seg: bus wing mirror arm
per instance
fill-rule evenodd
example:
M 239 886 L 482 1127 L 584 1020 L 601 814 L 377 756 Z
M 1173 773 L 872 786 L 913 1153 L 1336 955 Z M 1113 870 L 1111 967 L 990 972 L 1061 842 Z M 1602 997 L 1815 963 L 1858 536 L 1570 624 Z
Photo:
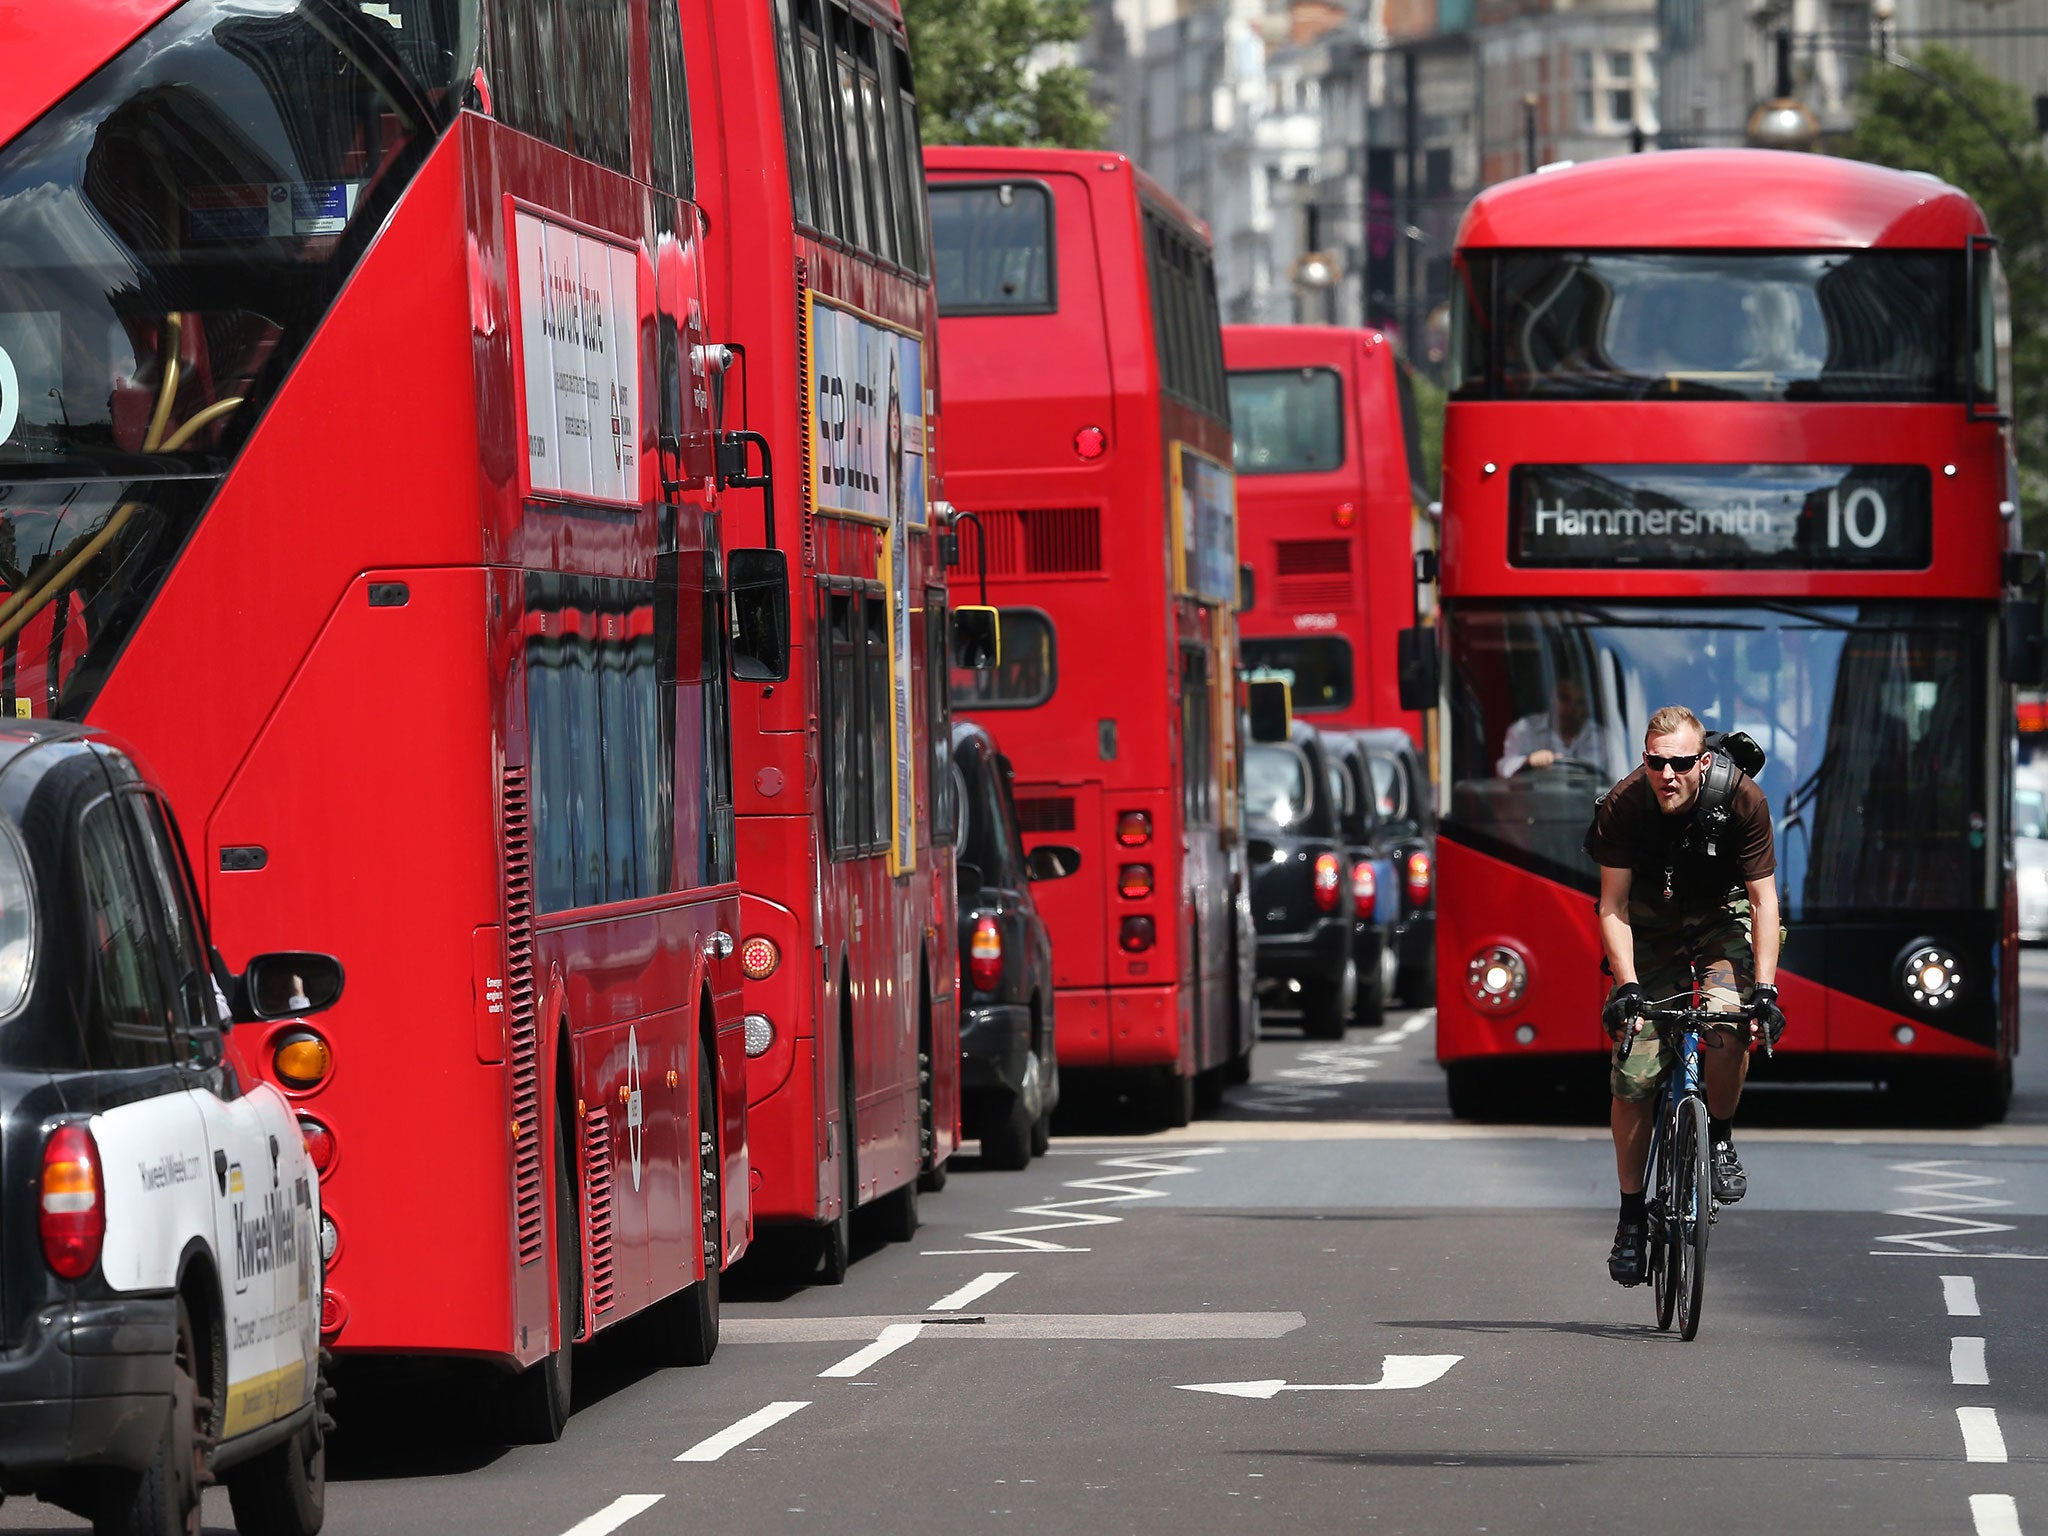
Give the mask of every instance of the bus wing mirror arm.
M 742 428 L 720 432 L 717 441 L 717 469 L 720 488 L 758 488 L 763 490 L 765 546 L 771 549 L 776 547 L 774 507 L 772 452 L 767 439 L 760 433 Z M 761 472 L 757 475 L 750 472 L 750 445 L 758 449 L 761 459 Z
M 2048 558 L 2039 551 L 2017 551 L 2006 554 L 2003 574 L 2011 594 L 2004 599 L 2001 612 L 2002 660 L 2005 680 L 2023 688 L 2048 687 L 2048 614 L 2044 614 L 2044 586 L 2048 586 Z
M 1425 712 L 1437 706 L 1440 687 L 1440 665 L 1437 633 L 1433 627 L 1419 625 L 1401 631 L 1397 638 L 1397 668 L 1400 704 L 1403 710 Z

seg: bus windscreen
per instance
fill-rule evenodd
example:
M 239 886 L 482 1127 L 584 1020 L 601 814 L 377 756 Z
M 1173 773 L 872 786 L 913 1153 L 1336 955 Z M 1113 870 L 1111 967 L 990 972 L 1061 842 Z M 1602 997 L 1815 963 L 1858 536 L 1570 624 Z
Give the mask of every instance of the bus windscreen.
M 1245 475 L 1326 473 L 1341 466 L 1344 460 L 1342 385 L 1337 371 L 1325 367 L 1231 372 L 1228 377 L 1235 469 Z

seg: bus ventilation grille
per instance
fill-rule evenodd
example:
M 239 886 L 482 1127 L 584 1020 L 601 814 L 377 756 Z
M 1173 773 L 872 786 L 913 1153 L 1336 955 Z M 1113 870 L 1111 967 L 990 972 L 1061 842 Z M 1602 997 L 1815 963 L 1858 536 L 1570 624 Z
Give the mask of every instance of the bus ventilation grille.
M 584 1119 L 587 1272 L 591 1289 L 590 1316 L 597 1317 L 614 1306 L 614 1183 L 608 1108 L 592 1108 Z
M 974 510 L 988 538 L 988 568 L 990 576 L 1039 575 L 1094 575 L 1102 573 L 1100 509 L 1093 507 Z M 963 578 L 972 579 L 979 570 L 973 523 L 960 528 L 960 560 L 953 570 Z
M 533 885 L 527 772 L 524 768 L 507 768 L 503 786 L 505 898 L 512 1091 L 514 1206 L 518 1260 L 522 1267 L 545 1257 L 543 1127 L 538 1095 L 537 1038 L 532 949 Z
M 1343 540 L 1280 540 L 1275 545 L 1276 602 L 1283 609 L 1327 609 L 1349 605 L 1353 597 L 1350 544 Z
M 1073 797 L 1018 798 L 1015 803 L 1020 833 L 1024 834 L 1070 832 L 1075 828 L 1075 802 Z
M 811 405 L 809 391 L 805 389 L 800 409 L 800 429 L 798 436 L 800 452 L 799 502 L 802 558 L 807 569 L 814 563 L 814 511 L 812 490 Z M 810 334 L 808 294 L 808 267 L 804 257 L 796 260 L 797 305 L 796 309 L 797 379 L 809 379 L 812 339 Z

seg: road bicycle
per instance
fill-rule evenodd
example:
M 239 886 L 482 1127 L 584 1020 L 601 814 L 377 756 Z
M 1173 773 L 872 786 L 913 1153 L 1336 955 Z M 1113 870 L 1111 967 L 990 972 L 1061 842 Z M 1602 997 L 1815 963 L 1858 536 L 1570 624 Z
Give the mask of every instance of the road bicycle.
M 1669 1331 L 1676 1316 L 1682 1340 L 1693 1341 L 1700 1325 L 1709 1234 L 1719 1208 L 1711 1190 L 1709 1115 L 1699 1076 L 1701 1033 L 1721 1029 L 1747 1040 L 1754 1015 L 1750 1010 L 1726 1011 L 1695 1003 L 1676 1008 L 1664 1006 L 1679 999 L 1666 998 L 1646 1005 L 1642 1017 L 1677 1052 L 1677 1061 L 1666 1076 L 1645 1168 L 1647 1258 L 1659 1329 Z M 1627 1034 L 1615 1046 L 1616 1065 L 1625 1056 L 1633 1036 Z

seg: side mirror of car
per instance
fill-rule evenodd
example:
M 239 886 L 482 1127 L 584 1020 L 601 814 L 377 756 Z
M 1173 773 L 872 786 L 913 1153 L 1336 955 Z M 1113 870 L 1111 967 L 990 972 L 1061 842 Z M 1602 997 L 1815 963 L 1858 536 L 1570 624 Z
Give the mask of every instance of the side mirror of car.
M 1291 727 L 1291 691 L 1284 679 L 1254 678 L 1246 683 L 1246 693 L 1249 730 L 1252 741 L 1260 743 L 1286 742 L 1289 738 Z
M 1000 663 L 1000 626 L 998 610 L 992 606 L 964 605 L 952 610 L 950 635 L 953 666 L 970 670 L 985 671 L 994 669 Z
M 1437 707 L 1439 691 L 1439 656 L 1436 631 L 1427 625 L 1402 629 L 1397 636 L 1397 670 L 1399 701 L 1402 709 L 1423 712 Z
M 730 661 L 733 677 L 745 681 L 782 682 L 788 678 L 790 665 L 790 598 L 786 554 L 774 548 L 747 548 L 730 551 L 727 564 L 727 580 L 732 630 Z
M 1077 872 L 1082 864 L 1082 853 L 1077 847 L 1047 844 L 1031 849 L 1026 858 L 1026 870 L 1031 881 L 1036 882 L 1063 879 Z
M 233 1013 L 239 1022 L 267 1022 L 325 1011 L 340 999 L 345 984 L 342 964 L 332 956 L 310 952 L 272 952 L 256 955 L 237 982 Z
M 984 887 L 984 874 L 978 862 L 963 859 L 956 861 L 956 889 L 962 896 L 977 893 Z

